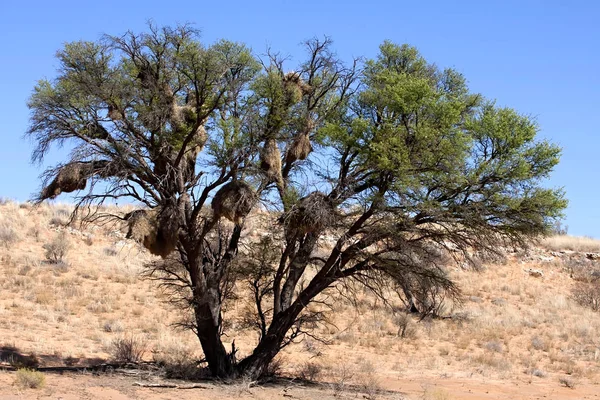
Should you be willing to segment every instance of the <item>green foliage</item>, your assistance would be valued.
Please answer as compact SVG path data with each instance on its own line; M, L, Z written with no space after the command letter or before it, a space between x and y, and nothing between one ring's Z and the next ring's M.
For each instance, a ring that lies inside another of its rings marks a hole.
M348 108L346 117L326 125L319 132L323 144L334 146L340 153L356 151L357 156L355 167L371 177L384 173L389 190L385 200L389 207L431 222L462 224L466 228L488 228L511 235L518 233L537 234L546 233L554 218L559 218L566 204L561 190L544 189L538 186L547 177L559 160L560 147L544 141L535 141L538 128L534 120L508 108L499 108L479 95L470 93L461 74L451 69L441 70L425 61L415 48L384 42L378 59L367 61L363 77L364 90L359 93L355 103Z
M43 373L38 371L22 368L24 369L18 369L15 376L15 384L19 387L25 389L36 389L44 387L45 383L45 377Z

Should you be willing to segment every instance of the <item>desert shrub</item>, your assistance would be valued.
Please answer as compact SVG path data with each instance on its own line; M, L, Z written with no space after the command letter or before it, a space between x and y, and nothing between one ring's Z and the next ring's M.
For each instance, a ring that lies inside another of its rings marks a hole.
M47 261L54 264L64 263L64 259L69 250L71 246L69 239L64 232L59 234L51 241L43 245L45 252L45 256Z
M532 368L527 371L527 373L530 375L541 378L544 378L548 375L544 371L537 368Z
M354 376L354 372L350 368L347 363L342 362L339 366L331 370L332 378L332 384L331 384L334 396L339 396L344 390L348 384Z
M111 353L113 361L117 362L136 363L141 361L146 351L146 342L141 338L133 336L129 336L127 337L122 337L114 339L111 344Z
M564 386L571 389L575 389L576 385L575 381L573 379L566 377L563 377L559 378L559 383Z
M105 322L103 326L103 331L111 333L122 332L124 328L123 329L123 324L118 320L110 320Z
M364 397L367 399L374 399L379 391L381 390L381 383L377 371L375 367L372 363L362 360L364 361L359 362L357 368L358 375L357 379L361 387L364 392Z
M572 290L572 296L575 301L582 306L590 309L596 312L600 311L600 282L580 282L576 284Z
M397 336L402 338L413 339L417 336L417 330L414 322L411 316L404 313L399 315L395 318L395 322L398 327L398 331Z
M18 387L34 389L43 387L45 383L45 376L41 372L29 369L24 368L17 370L15 378L15 383Z
M589 282L594 280L593 271L594 273L594 264L591 260L581 257L576 256L562 259L562 267L569 273L570 277L576 281L585 282Z
M485 348L490 351L500 353L504 352L503 351L503 345L499 341L493 340L491 341L490 341L485 344Z
M15 230L10 222L5 220L0 220L0 245L1 245L8 249L12 245L17 242L20 238L17 231Z
M321 364L309 361L302 364L297 373L300 378L307 381L315 381L321 374L322 370L322 366Z
M109 257L113 257L118 255L118 252L116 248L112 247L105 247L103 250L104 255Z
M205 377L205 370L199 367L198 361L192 357L192 351L186 346L180 343L174 343L161 347L158 351L154 351L153 358L156 364L160 367L166 378L172 379L197 380Z
M0 352L0 363L8 363L12 367L19 369L28 369L37 368L39 365L39 360L36 354L32 353L28 355L21 354L18 349L12 346L2 346L2 352Z
M531 339L531 348L538 350L548 351L548 346L546 342L537 336L536 336Z

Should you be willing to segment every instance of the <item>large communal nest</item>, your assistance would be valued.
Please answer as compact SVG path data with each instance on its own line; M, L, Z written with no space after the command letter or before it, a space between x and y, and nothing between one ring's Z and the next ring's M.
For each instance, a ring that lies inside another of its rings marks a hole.
M292 103L299 101L303 96L310 93L312 89L310 85L305 82L301 77L299 73L291 71L285 74L282 79L283 84L286 91Z
M176 204L160 208L149 210L137 210L127 214L124 217L128 225L128 231L126 237L134 240L141 244L153 254L164 258L176 249L178 239L179 227L178 208Z
M223 217L237 224L241 223L242 219L250 212L256 201L256 194L250 185L242 181L236 180L226 184L218 190L213 199L212 203L212 207L215 220Z
M70 193L77 190L81 190L85 189L87 182L92 176L97 175L103 178L118 175L118 169L114 164L107 161L90 161L88 162L71 162L59 168L53 180L47 186L43 188L39 197L40 200L53 199L62 193Z
M324 194L320 192L314 192L298 201L287 213L282 216L280 220L284 225L288 234L294 234L298 233L303 234L320 231L325 228L333 226L337 218L337 214L333 202Z
M292 143L286 153L286 163L290 164L298 160L305 160L313 149L310 140L309 135L305 133L302 133L295 137Z
M123 113L119 110L117 106L109 103L108 106L107 115L111 120L115 121L119 121L124 119L124 117Z
M260 164L261 168L267 176L278 183L282 182L282 171L281 154L275 139L266 139L264 146L260 153Z

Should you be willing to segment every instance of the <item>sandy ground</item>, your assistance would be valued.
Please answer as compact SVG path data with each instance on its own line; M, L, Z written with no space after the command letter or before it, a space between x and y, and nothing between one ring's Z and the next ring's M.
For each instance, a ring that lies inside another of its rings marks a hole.
M183 390L135 387L137 379L121 375L65 374L45 373L46 383L43 388L24 390L15 385L15 372L0 371L0 399L130 399L294 398L298 399L375 398L440 400L457 399L592 399L600 396L600 316L573 301L574 271L582 265L581 259L551 253L568 247L573 252L582 244L573 238L565 237L552 243L552 248L525 257L513 254L505 262L486 264L480 273L454 268L451 273L463 290L465 301L461 308L447 307L449 319L423 320L392 313L371 294L361 292L354 303L338 299L331 315L331 325L319 327L315 333L333 343L328 346L310 339L291 346L282 353L283 376L301 376L310 367L316 369L314 385L300 384L297 379L273 386L248 387L248 382L225 385L203 384L207 388ZM168 357L200 358L198 342L193 334L176 330L170 325L182 316L164 304L154 283L139 278L148 254L110 227L91 227L85 231L61 227L69 212L68 206L58 205L34 209L13 203L0 205L0 226L16 238L9 243L0 243L0 366L12 349L26 356L33 356L43 366L93 364L110 358L114 341L125 336L139 338L146 346L145 359L150 361ZM256 336L239 323L248 305L238 301L227 309L227 340L234 339L241 356L252 351ZM43 246L64 233L72 245L62 265L51 265L45 259ZM587 241L584 252L600 248L600 243ZM526 271L531 268L543 270L543 276L535 278ZM600 269L600 261L588 261L589 266ZM400 326L406 327L406 335L399 336ZM576 387L564 387L565 380Z
M122 376L118 374L93 375L89 374L46 374L46 383L43 389L20 389L13 385L14 373L3 371L0 375L0 398L4 400L37 399L61 399L65 400L86 399L114 400L137 399L157 400L177 398L181 400L194 399L301 399L377 398L386 399L429 399L433 400L452 399L596 399L600 397L600 388L592 384L572 389L548 384L544 382L510 381L477 378L427 377L423 376L405 377L386 381L378 393L369 394L358 388L350 386L340 390L334 389L331 384L304 384L291 381L259 386L252 386L242 382L228 385L209 382L200 383L203 388L191 389L157 388L136 387L135 382L149 383L154 381ZM170 381L185 386L185 382Z

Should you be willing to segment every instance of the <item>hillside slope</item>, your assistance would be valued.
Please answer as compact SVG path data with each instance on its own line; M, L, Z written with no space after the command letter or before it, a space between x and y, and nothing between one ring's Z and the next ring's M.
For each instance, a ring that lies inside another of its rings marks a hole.
M327 384L318 388L307 388L294 392L296 398L355 396L342 389L353 388L370 397L449 399L475 398L592 398L600 389L600 314L579 305L573 298L573 290L585 276L595 271L600 242L578 238L561 237L548 239L540 247L524 252L507 254L504 262L483 263L481 273L454 267L451 272L465 294L463 307L445 310L446 319L419 319L387 308L374 296L366 292L360 293L354 303L348 300L336 302L330 325L319 329L319 336L332 340L331 346L309 339L289 347L282 355L283 375L309 377ZM145 345L145 359L202 358L193 333L174 329L170 324L180 320L182 314L164 304L155 283L140 278L144 263L152 259L145 250L127 240L117 226L89 226L81 230L65 226L71 209L68 205L38 206L8 202L0 206L0 361L10 365L16 354L29 356L41 365L86 365L111 358L114 354L114 342L122 338L134 338ZM13 385L14 373L0 372L0 398L22 393L27 398L60 393L66 385L74 387L71 396L95 398L87 389L98 386L109 390L110 380L86 376L48 376L45 392L24 391ZM234 322L227 330L227 336L244 354L252 350L254 336L239 329L246 305L240 302L227 311ZM133 381L121 381L110 389L127 398L165 394L159 390L132 389ZM281 388L248 389L220 394L226 397L281 397ZM63 262L48 263L46 250L59 251L64 243L68 246ZM213 386L205 395L209 398L222 389Z

